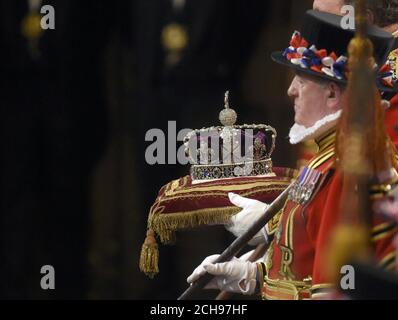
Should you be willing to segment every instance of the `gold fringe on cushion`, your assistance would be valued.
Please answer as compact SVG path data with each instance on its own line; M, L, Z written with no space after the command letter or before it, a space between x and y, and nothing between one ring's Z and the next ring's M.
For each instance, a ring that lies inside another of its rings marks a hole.
M203 209L187 212L182 212L170 214L150 214L148 221L148 227L154 230L159 235L160 239L163 244L169 244L175 242L175 231L182 229L187 229L207 225L218 225L227 224L229 221L231 216L242 210L234 206L235 207L217 208L211 208Z
M147 231L146 238L142 247L140 257L140 261L139 266L141 271L145 273L146 275L152 279L155 275L159 273L158 260L159 262L159 254L158 245L155 238L155 234L153 230L149 229Z

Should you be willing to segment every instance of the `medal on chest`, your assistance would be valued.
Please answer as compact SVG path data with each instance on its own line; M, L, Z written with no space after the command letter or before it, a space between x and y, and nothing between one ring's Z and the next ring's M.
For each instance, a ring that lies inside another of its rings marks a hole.
M306 204L311 198L317 184L320 180L322 174L320 171L306 167L304 167L301 172L298 179L293 186L289 193L288 200L290 200L301 205Z

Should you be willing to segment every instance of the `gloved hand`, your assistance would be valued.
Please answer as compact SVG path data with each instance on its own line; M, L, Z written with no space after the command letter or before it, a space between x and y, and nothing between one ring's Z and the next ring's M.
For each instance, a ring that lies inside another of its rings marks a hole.
M256 285L257 267L256 263L244 261L234 257L231 261L220 263L213 263L220 255L213 255L206 258L193 272L187 279L187 282L191 284L197 280L206 273L206 272L215 276L215 277L210 283L205 286L205 289L218 289L224 291L244 294L245 295L252 295L255 291Z
M257 200L249 199L233 193L228 194L231 203L239 207L243 210L231 217L230 223L226 225L226 229L238 237L244 234L262 215L269 206L268 205ZM268 241L268 236L265 227L255 235L248 244L254 246L260 243Z

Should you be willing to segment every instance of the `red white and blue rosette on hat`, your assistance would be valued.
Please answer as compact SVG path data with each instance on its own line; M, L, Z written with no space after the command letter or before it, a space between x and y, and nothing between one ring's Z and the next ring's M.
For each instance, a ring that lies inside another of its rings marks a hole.
M310 45L307 40L303 37L299 31L295 31L292 36L289 47L282 52L274 52L272 55L272 59L276 62L300 70L305 73L334 81L339 83L346 84L348 79L348 57L344 55L338 56L334 51L330 52L322 48L317 48L314 44ZM375 70L378 70L376 74L376 83L379 89L386 92L397 91L393 77L393 71L390 65L387 63L380 68L375 64Z

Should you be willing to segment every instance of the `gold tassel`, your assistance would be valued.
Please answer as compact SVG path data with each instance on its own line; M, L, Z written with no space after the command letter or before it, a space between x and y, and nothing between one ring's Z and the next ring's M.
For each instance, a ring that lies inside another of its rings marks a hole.
M149 278L153 279L155 275L159 273L159 269L158 265L159 255L158 245L155 238L155 234L153 230L149 229L147 231L146 238L143 245L141 250L140 261L139 266L141 271L145 273Z

